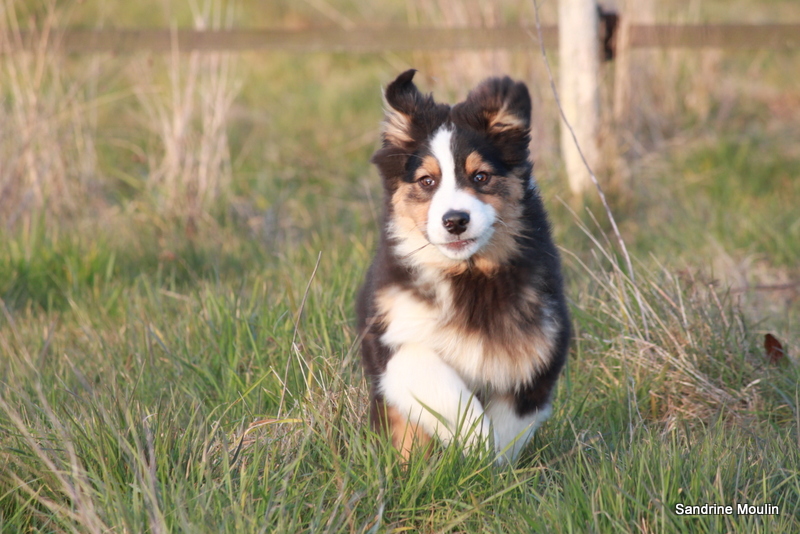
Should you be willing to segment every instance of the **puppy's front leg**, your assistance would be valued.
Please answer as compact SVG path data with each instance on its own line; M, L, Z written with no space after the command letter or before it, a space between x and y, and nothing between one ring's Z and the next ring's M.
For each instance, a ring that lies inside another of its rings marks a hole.
M549 402L542 406L526 413L519 413L514 395L496 395L487 403L486 414L491 418L495 437L495 448L498 455L497 461L500 465L506 462L513 463L519 454L533 436L535 432L542 423L548 419L552 412L552 408Z
M388 406L407 419L410 424L419 426L431 436L436 435L445 445L454 439L463 439L467 448L472 448L481 443L488 443L490 424L484 414L483 407L458 374L432 350L418 344L406 344L396 351L387 364L385 373L381 376L379 388Z

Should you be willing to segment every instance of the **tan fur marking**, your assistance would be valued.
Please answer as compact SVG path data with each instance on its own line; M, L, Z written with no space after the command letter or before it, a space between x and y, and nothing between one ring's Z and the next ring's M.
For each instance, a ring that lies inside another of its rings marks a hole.
M413 141L409 133L411 118L403 113L393 109L389 108L386 111L386 117L384 123L384 135L387 140L396 145L402 145Z
M525 120L510 112L505 105L500 110L494 113L487 111L487 118L489 121L489 128L495 132L499 132L514 129L526 129L527 127Z
M386 407L387 422L393 445L400 453L404 460L409 461L412 450L422 448L426 457L429 455L430 450L431 436L416 424L411 423L395 408L391 406Z
M423 230L427 223L427 215L429 203L425 202L408 202L408 197L412 193L412 189L418 187L416 184L402 183L394 193L392 198L392 202L394 209L394 220L401 230L410 234L414 233L418 233L424 236Z
M441 171L438 160L434 157L430 155L424 157L422 163L415 173L415 179L419 179L425 176L430 176L438 179L441 175Z
M397 295L397 289L393 287L389 287L376 293L375 299L377 311L377 316L381 319L378 321L386 324L389 319L388 315L394 307Z
M495 172L494 168L481 157L478 152L472 152L467 157L465 163L465 168L467 175L471 176L479 172L486 172L490 174Z

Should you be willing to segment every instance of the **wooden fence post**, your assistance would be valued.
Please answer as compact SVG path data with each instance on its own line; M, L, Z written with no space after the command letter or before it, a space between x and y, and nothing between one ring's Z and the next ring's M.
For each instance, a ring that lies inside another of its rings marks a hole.
M559 71L560 99L564 114L572 130L565 124L561 123L561 147L571 190L576 195L582 194L592 183L583 158L593 170L597 165L599 157L598 135L600 123L599 94L599 61L598 10L595 0L559 0Z

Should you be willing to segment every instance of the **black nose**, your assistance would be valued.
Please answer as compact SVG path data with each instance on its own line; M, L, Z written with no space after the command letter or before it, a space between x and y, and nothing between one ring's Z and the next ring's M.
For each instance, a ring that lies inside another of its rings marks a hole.
M452 234L459 235L466 230L471 217L468 212L462 211L450 210L443 215L443 224L447 231Z

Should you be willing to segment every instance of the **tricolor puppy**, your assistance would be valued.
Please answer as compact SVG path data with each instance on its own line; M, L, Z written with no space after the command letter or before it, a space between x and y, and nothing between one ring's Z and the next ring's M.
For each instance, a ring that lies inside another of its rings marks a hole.
M551 411L551 397L567 353L571 326L563 292L559 257L532 172L529 156L531 102L526 86L507 77L487 79L455 107L435 102L431 96L421 94L413 83L414 69L399 75L385 90L386 113L382 146L371 158L381 173L385 190L384 218L380 242L357 303L363 362L371 387L371 420L376 430L389 433L396 448L407 458L414 444L426 444L434 435L444 443L461 439L467 448L493 443L499 461L513 461Z

